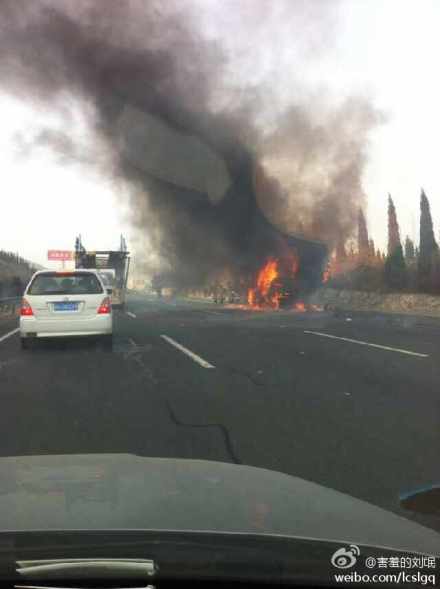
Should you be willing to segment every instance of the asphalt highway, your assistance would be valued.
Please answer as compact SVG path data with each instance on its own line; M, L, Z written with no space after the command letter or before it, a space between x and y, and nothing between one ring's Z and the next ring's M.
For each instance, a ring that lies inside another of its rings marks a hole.
M440 321L387 315L337 314L329 312L257 311L216 305L203 301L161 299L143 293L130 295L126 310L115 312L115 334L112 352L94 341L41 342L29 352L20 350L16 317L0 317L0 456L78 453L133 453L145 456L193 458L248 464L295 475L362 499L440 530L439 518L413 514L400 508L399 493L440 483Z

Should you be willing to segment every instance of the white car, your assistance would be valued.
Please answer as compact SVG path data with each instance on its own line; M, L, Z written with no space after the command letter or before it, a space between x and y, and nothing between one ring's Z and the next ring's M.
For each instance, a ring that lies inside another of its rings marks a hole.
M96 272L88 270L74 270L70 271L40 271L35 273L31 279L25 291L22 302L19 327L22 348L28 348L30 343L37 338L83 336L101 336L109 347L111 347L113 328L111 299L101 279Z

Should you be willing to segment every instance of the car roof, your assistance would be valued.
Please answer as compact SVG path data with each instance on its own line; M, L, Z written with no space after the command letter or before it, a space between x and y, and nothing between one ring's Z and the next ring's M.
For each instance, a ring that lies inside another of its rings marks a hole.
M83 269L80 268L76 269L54 270L47 269L43 270L40 270L34 273L34 276L42 274L60 274L67 273L65 274L86 273L97 274L97 270L95 269Z
M65 273L70 275L80 273L88 273L97 277L98 281L100 282L103 287L105 286L101 278L96 270L90 269L56 270L50 270L46 269L44 270L40 270L34 273L31 277L28 284L29 286L33 282L36 277L40 275L48 275L61 274Z

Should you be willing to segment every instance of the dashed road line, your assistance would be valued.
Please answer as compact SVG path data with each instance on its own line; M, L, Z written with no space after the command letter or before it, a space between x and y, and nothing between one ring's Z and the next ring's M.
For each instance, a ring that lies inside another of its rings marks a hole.
M194 361L200 365L205 368L209 368L211 369L216 367L214 366L199 356L176 341L170 337L162 334L160 337L175 347L188 356Z
M422 357L425 358L430 355L417 352L415 352L403 349L386 346L365 341L342 337L320 332L310 331L305 330L304 333L332 339L340 340L360 345L381 349L418 357Z
M126 311L126 315L127 315L132 318L136 318L136 315L133 313L129 311Z
M5 340L19 331L19 328L17 328L9 332L2 336L0 336L0 342L4 341Z

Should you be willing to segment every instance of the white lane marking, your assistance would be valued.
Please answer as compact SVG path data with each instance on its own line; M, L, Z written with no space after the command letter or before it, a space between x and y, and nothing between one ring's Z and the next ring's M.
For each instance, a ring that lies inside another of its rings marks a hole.
M17 328L13 330L0 337L0 342L1 342L5 340L9 337L13 335L19 331L19 328Z
M389 351L392 351L413 356L422 357L429 357L429 355L398 348L391 347L372 343L354 339L336 336L320 332L310 331L305 330L304 333L309 334L315 335L332 339L340 340L345 341L356 344L361 345L377 348Z
M199 356L183 346L173 339L172 338L162 334L163 335L159 336L175 347L187 355L193 360L200 365L205 368L216 368L214 366Z
M129 311L126 311L126 314L132 318L136 318L136 315L133 313Z
M134 347L137 347L137 345L133 339L131 338L128 339L128 340L130 344Z

